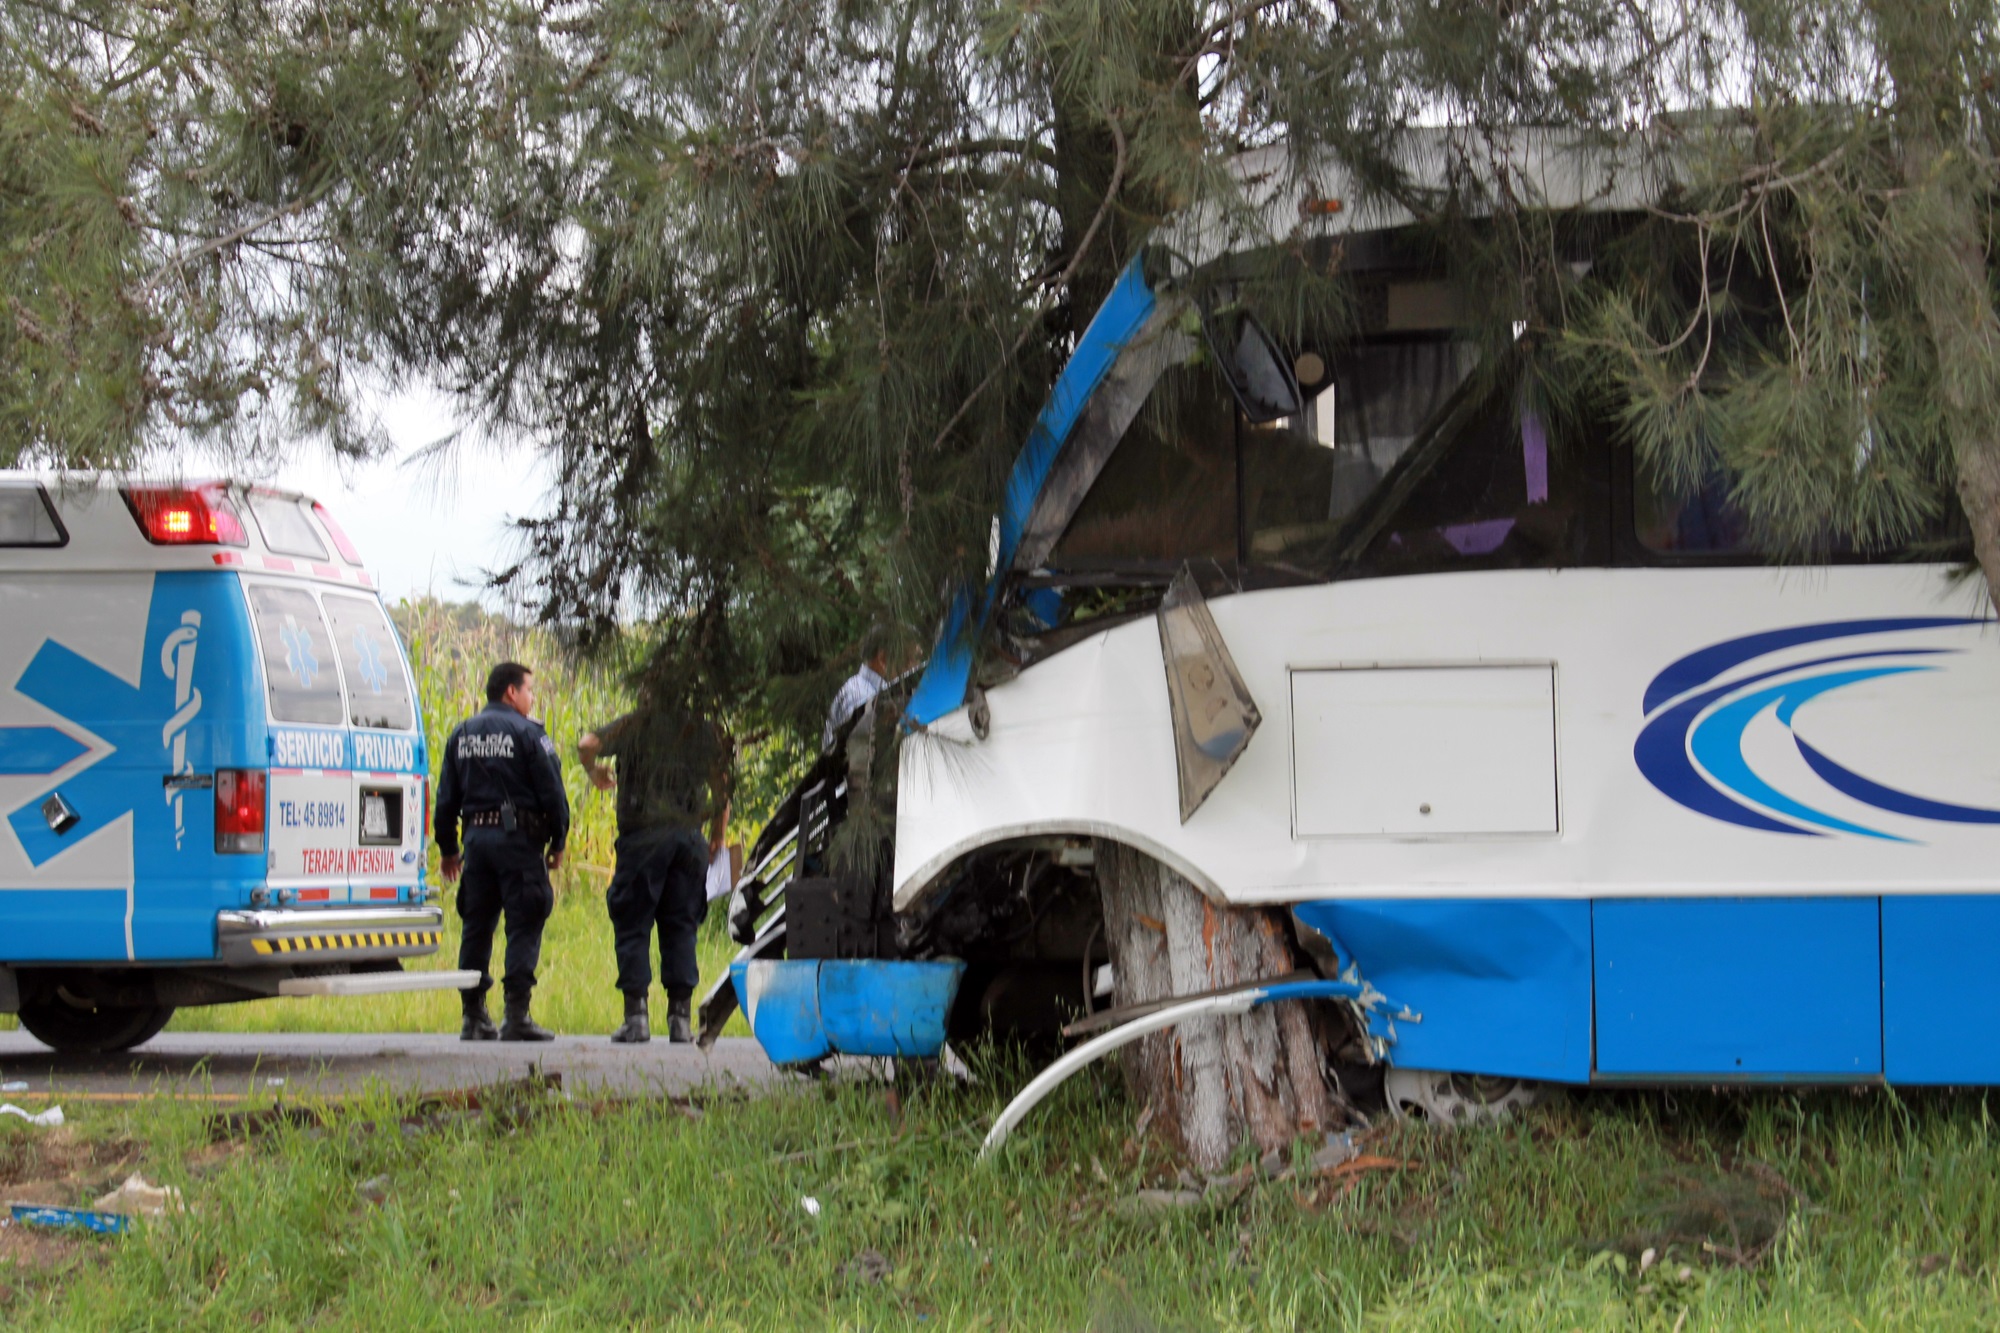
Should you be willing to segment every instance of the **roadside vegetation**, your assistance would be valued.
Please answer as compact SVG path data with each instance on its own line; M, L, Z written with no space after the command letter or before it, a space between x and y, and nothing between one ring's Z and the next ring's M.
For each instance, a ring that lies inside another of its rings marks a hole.
M1980 1095L1612 1093L1560 1098L1507 1126L1442 1133L1404 1124L1362 1134L1362 1158L1314 1175L1303 1143L1287 1177L1190 1182L1150 1139L1131 1137L1135 1114L1110 1075L1079 1078L1031 1120L993 1170L973 1162L983 1129L1024 1070L986 1070L982 1085L889 1092L879 1084L802 1085L764 1097L589 1103L528 1086L426 1102L383 1098L224 1113L180 1103L85 1107L65 1130L0 1123L0 1193L75 1204L136 1171L185 1191L186 1213L108 1241L0 1230L0 1323L12 1329L610 1327L1047 1329L1871 1328L1990 1328L2000 1244L2000 1154Z

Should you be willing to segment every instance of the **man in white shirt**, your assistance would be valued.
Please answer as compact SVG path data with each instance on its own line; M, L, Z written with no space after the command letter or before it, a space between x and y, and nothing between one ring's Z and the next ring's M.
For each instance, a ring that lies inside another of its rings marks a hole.
M857 671L841 686L830 706L822 737L822 752L831 747L838 729L858 712L867 707L886 686L887 655L886 635L875 629L863 641L863 650L867 658Z

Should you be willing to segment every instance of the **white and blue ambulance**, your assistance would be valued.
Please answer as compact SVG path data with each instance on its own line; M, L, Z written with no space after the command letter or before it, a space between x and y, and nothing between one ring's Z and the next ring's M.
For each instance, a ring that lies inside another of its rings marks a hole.
M226 483L0 472L0 1009L57 1050L118 1051L153 1037L178 1008L282 995L349 994L456 986L459 973L402 973L400 961L436 952L443 918L425 890L427 753L413 677L383 603L351 544L323 507L295 493Z

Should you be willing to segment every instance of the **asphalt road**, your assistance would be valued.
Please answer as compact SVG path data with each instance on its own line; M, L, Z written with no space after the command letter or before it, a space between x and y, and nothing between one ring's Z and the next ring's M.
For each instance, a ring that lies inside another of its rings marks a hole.
M163 1034L133 1051L107 1056L58 1055L18 1030L0 1034L0 1102L120 1101L160 1095L222 1100L344 1094L362 1090L372 1079L397 1090L444 1091L519 1079L539 1068L545 1074L560 1074L566 1092L679 1095L703 1086L754 1088L797 1078L773 1067L752 1038L723 1038L708 1052L658 1039L641 1046L614 1046L604 1037L561 1037L551 1043L461 1043L454 1034Z

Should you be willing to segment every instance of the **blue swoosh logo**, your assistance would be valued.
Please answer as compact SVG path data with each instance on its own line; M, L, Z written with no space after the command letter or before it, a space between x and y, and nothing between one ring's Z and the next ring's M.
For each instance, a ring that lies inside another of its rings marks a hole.
M1798 672L1862 660L1951 655L1957 649L1905 648L1843 653L1759 670L1713 685L1718 677L1778 650L1848 637L1991 624L1985 619L1927 617L1840 621L1768 631L1715 644L1678 659L1650 681L1643 699L1649 717L1634 746L1634 761L1651 784L1677 803L1708 817L1762 831L1810 837L1838 833L1896 842L1914 840L1833 815L1777 788L1753 769L1743 754L1744 735L1753 722L1769 710L1789 730L1798 709L1812 698L1864 681L1937 670L1931 665L1876 665L1798 676ZM1955 823L2000 824L2000 811L1944 802L1898 790L1854 772L1792 734L1804 762L1830 787L1853 800L1896 815ZM1748 688L1781 676L1790 678L1751 692Z

